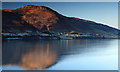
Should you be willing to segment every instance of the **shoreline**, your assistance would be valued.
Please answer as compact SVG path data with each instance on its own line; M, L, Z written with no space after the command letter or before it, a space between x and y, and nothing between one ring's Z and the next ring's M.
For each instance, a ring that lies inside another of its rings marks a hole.
M69 40L82 39L120 39L120 38L115 37L117 38L113 37L115 38L111 37L89 37L91 36L87 37L68 37L62 38L55 36L48 37L36 36L12 36L6 37L8 36L4 37L6 36L2 36L2 40Z

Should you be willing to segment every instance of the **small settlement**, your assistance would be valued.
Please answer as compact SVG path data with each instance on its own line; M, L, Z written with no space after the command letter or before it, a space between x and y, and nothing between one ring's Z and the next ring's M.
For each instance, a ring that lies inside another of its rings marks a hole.
M105 36L98 34L88 34L76 32L72 31L73 32L65 32L61 33L52 31L38 32L35 33L31 31L27 31L23 33L1 33L3 39L65 39L69 40L74 39L102 39L107 38Z

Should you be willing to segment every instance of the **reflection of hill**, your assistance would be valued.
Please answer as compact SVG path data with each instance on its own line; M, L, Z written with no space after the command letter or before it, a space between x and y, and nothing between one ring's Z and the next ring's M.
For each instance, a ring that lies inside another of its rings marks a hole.
M50 47L43 48L39 48L39 45L38 47L36 46L35 48L30 51L25 53L22 57L21 60L20 65L26 69L42 69L47 67L55 63L57 56L55 51L50 49L48 48Z
M9 46L4 46L3 44L3 65L15 64L19 65L24 68L27 69L42 69L50 66L55 63L57 58L57 54L56 51L51 48L49 44L43 45L35 44L37 43L30 45L26 45L30 42L24 44L24 42L20 41L22 42L15 43L14 41L11 43L7 42L9 43ZM24 45L21 45L22 44Z
M10 40L12 41L7 41L3 42L3 51L2 49L3 55L3 65L7 65L9 64L13 65L15 64L20 66L24 68L25 69L29 70L30 69L41 69L49 67L53 65L59 61L66 55L81 53L89 52L92 51L93 46L97 46L98 45L103 46L99 44L103 44L103 43L107 46L109 42L107 42L103 40L49 40L33 41L26 41ZM103 48L105 47L100 47Z

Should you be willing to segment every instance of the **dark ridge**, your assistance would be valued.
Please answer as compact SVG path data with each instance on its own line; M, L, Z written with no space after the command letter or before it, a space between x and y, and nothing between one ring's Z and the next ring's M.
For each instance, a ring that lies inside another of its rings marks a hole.
M22 7L14 10L3 10L10 13L8 13L3 15L3 21L4 29L2 30L6 31L7 28L5 27L9 25L11 25L11 27L10 26L8 27L11 28L13 26L15 25L16 26L22 25L27 28L30 28L25 26L25 23L27 23L27 24L32 26L40 31L46 29L49 31L62 32L69 32L73 31L81 33L92 34L98 34L110 36L114 36L118 35L119 30L100 23L97 23L93 21L71 17L64 16L55 11L48 7L44 6L27 5L26 5ZM19 17L18 18L15 16L19 15ZM25 21L24 23L21 21ZM12 15L10 14L15 13ZM7 19L10 18L9 20ZM33 30L32 28L31 30ZM14 17L16 18L13 18ZM47 28L44 28L45 27Z

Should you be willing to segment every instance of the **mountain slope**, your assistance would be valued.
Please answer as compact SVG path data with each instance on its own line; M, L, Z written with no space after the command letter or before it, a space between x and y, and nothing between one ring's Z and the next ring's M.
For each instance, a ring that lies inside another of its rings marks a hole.
M113 28L106 25L101 24L94 22L86 20L76 18L72 17L68 17L64 16L49 8L44 6L38 6L30 5L26 5L26 6L13 10L2 10L3 14L3 32L7 32L12 31L10 32L22 31L24 32L25 30L38 31L43 31L44 26L45 28L45 29L49 31L62 32L69 32L73 31L82 33L93 34L99 34L104 35L117 36L119 31L118 29Z

